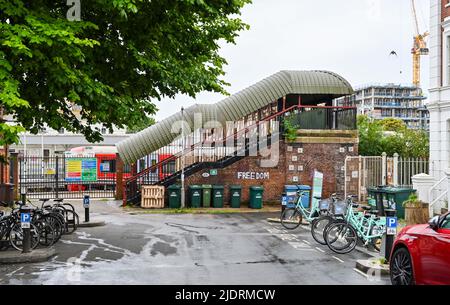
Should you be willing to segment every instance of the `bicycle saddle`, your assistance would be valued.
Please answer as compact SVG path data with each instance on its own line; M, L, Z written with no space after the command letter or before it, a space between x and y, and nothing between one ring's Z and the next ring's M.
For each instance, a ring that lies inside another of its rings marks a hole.
M361 206L362 209L366 211L370 211L372 208L369 206Z
M52 200L55 202L59 202L60 203L64 201L64 199L56 199Z
M42 198L38 200L42 202L44 203L50 200L51 199L46 198Z

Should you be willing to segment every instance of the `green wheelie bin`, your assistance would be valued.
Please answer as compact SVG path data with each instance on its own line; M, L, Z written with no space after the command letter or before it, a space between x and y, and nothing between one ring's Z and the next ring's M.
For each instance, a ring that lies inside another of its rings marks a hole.
M190 206L193 208L199 208L201 207L202 191L202 187L198 185L193 185L189 186L189 194Z
M203 195L202 199L202 203L203 207L207 208L211 207L211 197L212 185L202 185L202 189L203 191L202 195Z
M261 186L254 186L250 187L250 197L249 208L254 209L262 209L263 205L263 196L264 188Z
M242 187L243 186L237 185L232 185L229 187L230 201L230 206L233 208L240 208L241 201Z
M168 194L169 208L174 209L179 209L181 206L181 186L179 185L172 185L168 187Z
M417 190L406 188L402 188L385 186L383 187L376 187L368 188L368 193L371 198L375 198L375 200L377 203L377 209L381 203L385 209L389 209L391 207L386 206L387 201L395 203L395 208L397 212L397 217L401 219L405 219L405 210L403 204L406 200L407 201L410 195L415 193ZM377 202L380 200L383 200L383 203ZM373 203L373 199L371 200Z
M223 208L224 204L223 196L224 192L224 186L220 185L214 185L212 188L212 195L213 207L216 208Z

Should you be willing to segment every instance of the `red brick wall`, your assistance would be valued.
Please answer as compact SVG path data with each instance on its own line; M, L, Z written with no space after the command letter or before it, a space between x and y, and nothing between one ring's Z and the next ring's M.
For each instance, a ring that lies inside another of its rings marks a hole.
M2 164L0 161L0 171L2 171L2 173L0 173L0 183L9 183L9 168L6 164ZM2 149L0 149L0 156L4 156L4 150Z
M445 18L450 16L450 7L446 7L446 6L449 2L449 0L441 0L441 19L443 22Z
M328 197L330 194L335 193L343 194L344 190L344 164L346 156L351 155L353 156L358 154L358 145L349 143L347 144L305 144L299 143L287 144L281 141L280 146L280 159L277 167L273 168L261 168L259 165L260 157L247 157L224 169L218 169L218 175L206 178L201 175L210 169L204 170L186 178L186 185L197 184L216 184L225 186L224 198L227 204L229 201L229 195L228 186L237 184L243 186L242 197L243 202L248 202L249 198L249 186L260 185L264 187L264 201L268 202L273 201L279 201L285 185L312 185L313 173L315 169L324 173L324 197ZM266 180L237 179L238 172L244 172L269 173L270 179ZM294 182L294 177L298 177L298 182Z

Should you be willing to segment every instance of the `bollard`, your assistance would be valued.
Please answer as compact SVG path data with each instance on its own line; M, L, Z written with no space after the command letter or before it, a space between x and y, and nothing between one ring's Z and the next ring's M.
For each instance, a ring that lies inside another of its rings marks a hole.
M396 233L397 225L397 218L396 220L397 211L395 210L390 210L386 209L385 212L387 218L386 219L386 227L387 231L385 236L384 251L384 256L385 258L389 263L390 259L391 252L394 242ZM394 223L389 223L391 221Z
M27 207L21 207L20 211L21 227L23 232L22 249L22 253L27 253L31 252L31 234L30 230L31 224L31 208Z
M90 200L90 196L88 195L84 195L83 204L85 211L85 221L87 224L90 220L89 219L89 212Z

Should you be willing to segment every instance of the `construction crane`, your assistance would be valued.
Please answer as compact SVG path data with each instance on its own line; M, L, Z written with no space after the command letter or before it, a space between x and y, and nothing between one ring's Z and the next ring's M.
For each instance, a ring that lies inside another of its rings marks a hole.
M420 35L420 32L416 9L415 0L411 0L411 5L413 14L413 18L415 30L414 42L413 47L411 51L413 55L413 83L416 87L420 87L421 69L421 56L427 55L429 54L429 50L425 41L425 37L429 36L429 32L426 32Z

